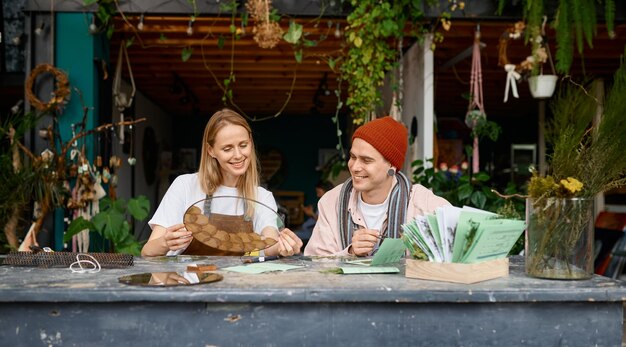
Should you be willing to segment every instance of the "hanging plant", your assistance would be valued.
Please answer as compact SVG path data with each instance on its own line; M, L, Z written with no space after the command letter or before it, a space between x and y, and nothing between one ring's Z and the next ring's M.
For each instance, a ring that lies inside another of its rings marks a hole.
M349 24L346 28L346 38L350 47L346 59L341 68L344 78L349 81L347 104L353 111L354 123L358 125L364 123L376 106L380 104L381 97L379 89L384 83L385 73L391 69L397 57L397 51L387 41L402 38L407 18L404 8L407 1L399 1L394 3L365 0L361 1L351 0L354 10L348 15L347 20Z
M526 41L531 43L533 55L534 57L543 45L533 38L541 37L541 27L546 8L557 8L551 25L556 31L557 48L555 57L556 61L556 72L565 74L569 72L573 59L575 44L579 55L583 54L585 43L593 49L593 39L597 32L596 11L596 2L604 5L604 15L608 33L611 38L615 37L614 29L615 9L615 0L523 0L523 14L527 24ZM498 13L501 14L508 0L498 0Z
M99 6L95 14L94 22L90 24L89 29L89 33L94 34L104 32L106 33L107 38L111 38L114 31L114 22L113 18L117 13L117 0L84 0L84 6L90 6L96 4Z
M398 59L397 41L409 35L420 38L425 34L433 34L433 50L436 43L441 41L443 37L437 31L441 26L447 31L450 27L449 14L446 10L442 11L440 17L426 30L424 24L424 5L432 6L439 2L434 0L426 0L414 1L406 0L390 1L368 0L351 0L351 4L354 8L347 18L348 23L345 33L348 49L345 59L341 67L342 78L349 83L346 105L350 107L353 113L353 122L358 125L364 123L382 102L379 88L384 84L385 75L394 67ZM455 2L450 4L450 11L464 6Z
M272 15L271 0L251 0L246 3L246 8L251 18L255 21L255 25L253 28L254 39L261 48L274 48L280 41L282 37L282 29L276 20L272 20Z

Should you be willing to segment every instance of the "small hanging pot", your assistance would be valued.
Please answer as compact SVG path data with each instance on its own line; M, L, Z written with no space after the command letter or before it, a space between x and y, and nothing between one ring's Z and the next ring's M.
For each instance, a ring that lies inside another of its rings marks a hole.
M532 96L537 99L544 99L552 97L555 90L558 77L555 72L554 64L553 63L550 48L547 42L545 42L541 50L545 50L545 56L552 70L552 74L548 75L543 75L543 68L540 69L541 73L538 75L529 77L528 81L529 83L529 88ZM541 36L538 37L539 42L543 42L545 35L545 24L548 18L544 16L544 21L541 28Z
M544 99L552 97L556 87L556 83L559 77L555 75L538 75L529 77L529 88L532 96L537 99Z

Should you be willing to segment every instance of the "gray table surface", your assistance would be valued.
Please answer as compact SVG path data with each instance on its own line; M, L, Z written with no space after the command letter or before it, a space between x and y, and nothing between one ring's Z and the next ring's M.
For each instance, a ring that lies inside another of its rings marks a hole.
M146 259L136 258L134 266L123 269L103 269L98 273L76 274L65 268L37 268L0 265L0 302L105 302L128 301L221 302L398 302L430 303L445 302L536 302L575 301L618 302L626 300L626 283L595 275L591 280L570 281L538 279L525 275L522 257L512 257L509 276L473 284L460 284L413 279L404 277L404 266L399 264L401 272L397 274L341 275L321 271L337 267L339 263L337 259L284 258L276 262L305 266L299 269L261 274L244 274L225 271L220 269L241 264L239 257L181 257ZM217 272L225 277L221 282L182 287L143 287L126 285L118 282L118 277L130 274L167 271L183 271L192 263L204 264L211 263L218 266Z
M253 275L217 270L225 279L215 283L181 287L141 287L118 283L119 276L149 272L182 271L191 263L213 263L221 269L242 263L237 257L208 257L193 259L187 258L136 259L134 266L124 269L105 269L95 274L76 274L65 268L39 268L0 266L0 345L13 346L205 346L555 346L620 346L623 335L622 316L626 287L622 282L598 276L582 281L562 281L538 279L525 276L522 257L512 259L509 276L470 285L405 278L402 264L400 274L344 275L321 272L338 266L338 259L282 259L277 262L305 266L297 270Z

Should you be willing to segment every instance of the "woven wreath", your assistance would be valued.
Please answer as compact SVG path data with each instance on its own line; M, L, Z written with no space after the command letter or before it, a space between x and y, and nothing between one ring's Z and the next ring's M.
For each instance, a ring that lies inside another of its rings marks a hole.
M60 70L49 64L39 64L31 71L25 84L25 93L28 100L35 108L41 111L47 111L58 107L68 100L71 94L69 80L66 74ZM52 93L52 98L46 103L36 97L33 92L33 86L39 75L44 73L49 73L53 75L56 81L56 88Z
M545 47L541 46L535 54L538 57L529 56L523 61L517 64L511 63L507 56L507 47L510 40L522 39L524 37L524 33L526 26L524 22L520 21L509 28L500 36L499 45L498 66L504 66L512 64L515 65L515 71L519 73L532 70L537 60L541 63L546 62L547 58ZM534 39L542 40L540 36Z

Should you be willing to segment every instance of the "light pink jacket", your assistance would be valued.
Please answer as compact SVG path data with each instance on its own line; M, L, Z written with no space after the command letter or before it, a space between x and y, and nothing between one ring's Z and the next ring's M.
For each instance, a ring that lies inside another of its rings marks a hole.
M338 225L338 203L341 190L343 183L324 194L318 203L319 216L311 237L304 251L304 255L328 256L329 255L348 255L348 248L342 249ZM448 201L435 195L427 188L418 184L412 186L407 214L407 221L413 220L416 216L430 214L434 213L435 209L442 206L450 205ZM365 223L362 213L357 207L358 196L353 188L352 190L348 205L349 212L353 221L357 224L359 228L365 228ZM386 216L382 227L385 228L387 223L387 216Z

